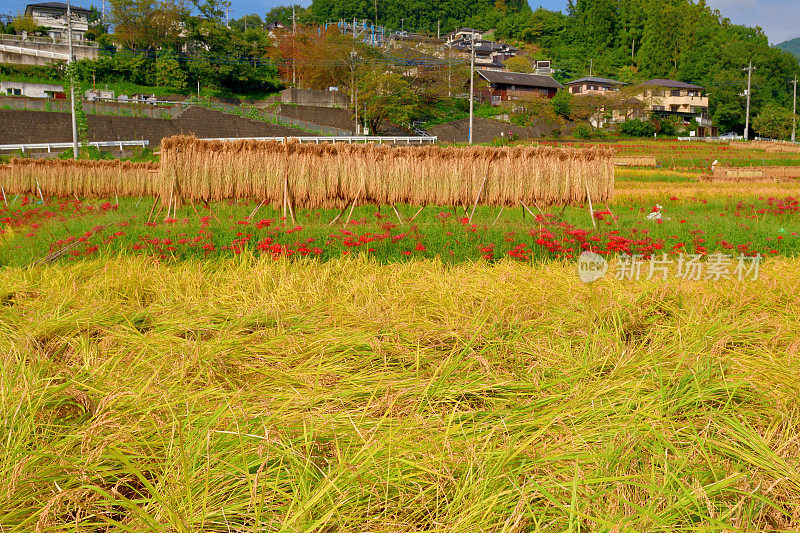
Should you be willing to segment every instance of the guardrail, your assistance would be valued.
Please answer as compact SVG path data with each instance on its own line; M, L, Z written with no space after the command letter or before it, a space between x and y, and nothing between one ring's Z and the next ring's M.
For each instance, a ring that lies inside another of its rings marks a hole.
M0 145L0 151L12 151L19 150L25 153L32 150L46 150L50 153L54 150L72 148L73 142L62 142L60 143L36 143ZM122 151L124 147L133 147L140 146L143 148L149 147L149 140L131 140L129 141L98 141L86 143L90 146L98 148L118 148Z
M731 137L678 137L678 141L692 141L715 142L740 141L744 141L743 137L740 136L735 138ZM755 137L749 140L752 141L775 142L790 144L800 144L800 143L793 143L790 141L776 139L757 137Z
M69 55L67 54L51 51L25 47L9 45L0 43L0 52L3 52L15 54L28 55L56 60L61 60L65 61L69 59Z
M439 138L435 136L313 136L307 137L254 137L232 138L205 138L200 140L207 140L227 142L246 140L284 142L295 141L302 143L311 143L318 144L327 142L338 143L346 143L351 144L355 143L400 144L435 144Z

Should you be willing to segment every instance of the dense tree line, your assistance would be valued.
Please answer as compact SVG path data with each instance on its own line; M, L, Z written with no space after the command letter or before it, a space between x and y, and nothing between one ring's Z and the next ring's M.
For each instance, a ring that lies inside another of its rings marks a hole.
M697 3L687 0L570 0L566 14L540 9L528 14L520 13L509 15L497 26L497 35L502 38L515 39L539 46L541 56L551 58L560 70L558 75L562 80L588 75L591 67L592 74L632 82L655 78L668 78L698 84L706 88L714 121L724 130L741 130L744 126L745 100L741 95L746 87L746 75L742 70L751 59L757 70L753 72L752 109L755 116L767 105L785 108L791 105L791 86L788 81L800 68L796 58L780 49L771 47L762 29L733 24L718 11L712 9L702 0Z
M361 19L377 21L379 25L398 30L402 28L413 31L435 33L438 25L443 32L451 31L461 26L478 25L486 28L494 27L505 17L511 14L530 14L531 10L526 0L383 0L379 2L375 0L313 0L309 12L314 19L322 24L326 21Z

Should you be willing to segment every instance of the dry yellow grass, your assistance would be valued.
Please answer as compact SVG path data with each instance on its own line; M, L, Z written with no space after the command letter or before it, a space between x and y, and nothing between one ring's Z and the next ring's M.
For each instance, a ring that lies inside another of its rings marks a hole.
M385 266L371 261L290 262L241 257L236 261L156 263L140 257L0 270L0 413L4 422L0 471L0 523L5 531L127 531L216 532L311 531L774 532L800 531L800 294L790 283L800 267L798 260L776 259L764 263L759 280L622 282L610 273L591 287L580 284L575 263L466 263L453 267L426 260Z
M171 137L162 142L162 181L159 192L165 204L173 200L214 200L250 198L281 205L286 184L295 206L310 208L341 207L357 199L360 203L432 205L450 206L472 204L479 195L481 205L516 206L520 203L546 205L585 201L588 193L595 202L607 201L613 195L614 179L613 150L601 148L503 147L442 148L434 146L396 148L372 145L314 145L253 141L225 142L199 140L189 137Z
M800 167L796 166L762 166L760 167L719 167L715 169L712 175L705 175L704 179L715 182L774 182L800 179Z
M776 183L759 183L755 182L743 183L695 182L682 182L670 183L648 182L621 181L616 184L615 199L622 200L649 197L675 197L680 198L703 197L712 197L771 196L788 196L800 194L800 182Z
M657 164L656 158L653 156L649 156L645 157L619 157L615 158L615 165L620 166L650 166L655 167Z

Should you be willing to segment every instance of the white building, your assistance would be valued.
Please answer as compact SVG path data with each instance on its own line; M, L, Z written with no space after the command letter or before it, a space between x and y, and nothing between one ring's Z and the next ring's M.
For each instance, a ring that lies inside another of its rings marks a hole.
M38 83L3 81L0 84L0 94L6 95L32 97L35 98L54 98L58 96L64 97L64 88L60 85L55 85Z
M67 40L67 4L60 2L47 2L43 3L28 4L25 11L25 15L32 18L37 25L49 28L48 35L55 40ZM70 4L70 8L72 20L72 37L74 41L83 41L85 34L88 30L90 10Z

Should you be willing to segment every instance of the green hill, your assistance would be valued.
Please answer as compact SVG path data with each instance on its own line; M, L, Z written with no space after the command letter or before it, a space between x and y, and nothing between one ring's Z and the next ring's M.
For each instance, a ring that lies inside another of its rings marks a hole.
M777 44L776 46L795 55L800 61L800 37L799 37Z

